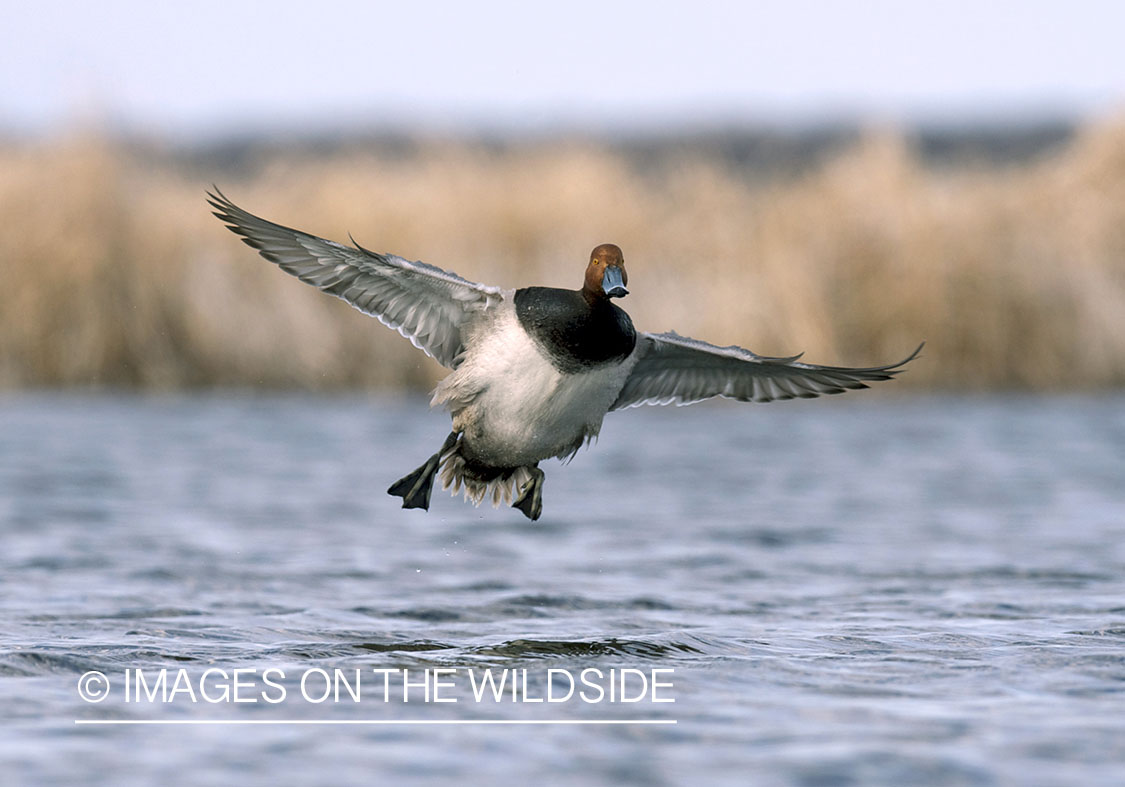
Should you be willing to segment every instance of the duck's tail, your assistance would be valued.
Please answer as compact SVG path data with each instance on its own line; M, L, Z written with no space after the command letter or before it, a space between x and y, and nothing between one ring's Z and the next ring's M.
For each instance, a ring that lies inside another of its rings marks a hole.
M532 478L531 470L526 467L504 468L483 468L469 462L457 451L445 455L440 469L443 489L450 489L453 495L463 491L465 499L471 501L474 505L478 505L489 496L494 507L499 507L502 503L511 504L514 498L515 492Z

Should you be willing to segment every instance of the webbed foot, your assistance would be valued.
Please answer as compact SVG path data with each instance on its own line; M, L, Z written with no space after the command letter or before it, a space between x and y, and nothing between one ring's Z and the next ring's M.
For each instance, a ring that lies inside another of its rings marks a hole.
M434 478L441 463L442 456L457 444L458 435L454 432L449 435L438 452L433 455L420 467L411 473L395 482L388 490L388 494L403 497L403 508L420 508L424 510L428 510L432 492Z
M542 488L545 477L545 473L536 466L530 468L532 476L521 488L518 497L512 506L520 511L533 521L537 520L542 512Z

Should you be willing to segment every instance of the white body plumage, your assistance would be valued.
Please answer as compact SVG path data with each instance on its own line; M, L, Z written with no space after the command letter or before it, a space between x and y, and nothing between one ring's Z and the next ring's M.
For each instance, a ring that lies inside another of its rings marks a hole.
M604 417L620 392L636 360L633 356L618 364L609 364L578 373L564 373L558 369L517 320L511 292L505 292L503 300L477 317L466 332L466 351L459 365L436 389L431 403L445 405L453 416L453 431L462 432L462 451L472 460L498 467L529 465L550 457L567 458L599 433Z

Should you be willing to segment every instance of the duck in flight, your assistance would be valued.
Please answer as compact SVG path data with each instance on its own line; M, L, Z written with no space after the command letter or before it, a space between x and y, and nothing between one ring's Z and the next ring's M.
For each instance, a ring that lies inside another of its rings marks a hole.
M397 331L452 372L436 387L431 405L443 404L452 415L452 430L438 451L416 470L392 484L387 493L403 498L403 507L428 509L435 477L440 471L444 489L461 490L477 505L488 495L496 506L507 501L533 521L541 516L544 475L538 462L553 457L568 459L599 433L605 413L644 404L688 404L714 397L759 402L835 394L892 378L920 353L921 345L901 362L881 366L852 368L806 364L794 357L765 357L736 346L720 347L673 333L637 333L627 313L612 301L627 295L628 277L621 249L608 243L593 249L580 290L532 287L510 290L478 284L431 265L331 241L267 221L239 208L216 188L207 195L215 215L263 257L297 278L345 301Z

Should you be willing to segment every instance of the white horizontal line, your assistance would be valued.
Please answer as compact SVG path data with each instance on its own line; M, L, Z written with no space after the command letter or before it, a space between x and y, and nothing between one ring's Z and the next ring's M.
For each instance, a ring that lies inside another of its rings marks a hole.
M451 719L428 720L346 719L342 720L322 719L116 719L75 719L75 725L88 725L635 725L662 725L677 724L677 720L659 719L591 719L569 720Z

